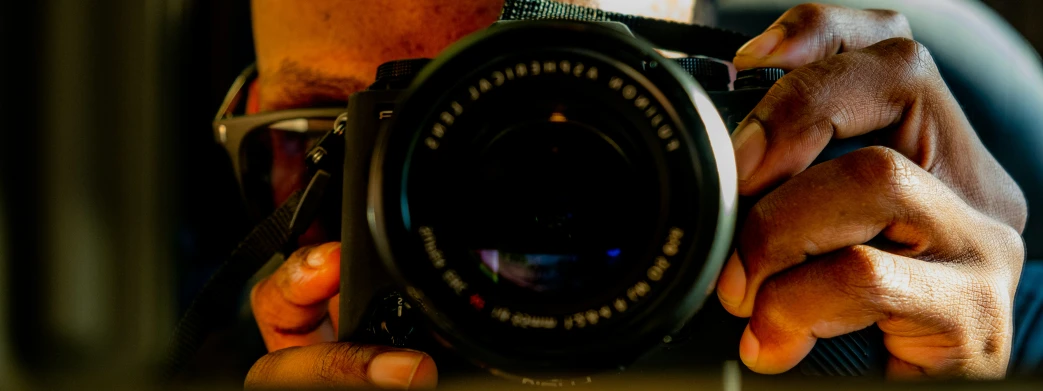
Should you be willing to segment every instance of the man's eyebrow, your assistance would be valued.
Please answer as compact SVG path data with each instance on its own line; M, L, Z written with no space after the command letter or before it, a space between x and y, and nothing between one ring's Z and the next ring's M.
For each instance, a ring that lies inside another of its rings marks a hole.
M271 92L281 95L276 99L271 100L279 107L271 107L267 109L284 109L304 107L314 107L337 106L345 105L350 94L364 89L369 85L365 81L352 77L335 76L321 72L311 67L303 66L297 62L289 59L283 59L275 72L270 73L269 80L261 81L265 84L280 86L279 91Z

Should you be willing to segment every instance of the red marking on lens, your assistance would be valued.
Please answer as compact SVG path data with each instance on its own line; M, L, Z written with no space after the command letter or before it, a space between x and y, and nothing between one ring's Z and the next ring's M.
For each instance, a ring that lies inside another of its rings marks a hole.
M481 310L483 309L485 305L485 301L484 300L481 296L477 294L473 294L470 298L469 303L477 310Z

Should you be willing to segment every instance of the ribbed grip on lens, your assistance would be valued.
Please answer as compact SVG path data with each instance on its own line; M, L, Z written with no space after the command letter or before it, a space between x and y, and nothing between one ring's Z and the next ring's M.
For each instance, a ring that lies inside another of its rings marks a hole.
M878 376L882 375L888 356L882 340L883 335L881 330L874 325L859 331L827 339L819 339L810 353L799 363L799 369L802 374L813 376Z

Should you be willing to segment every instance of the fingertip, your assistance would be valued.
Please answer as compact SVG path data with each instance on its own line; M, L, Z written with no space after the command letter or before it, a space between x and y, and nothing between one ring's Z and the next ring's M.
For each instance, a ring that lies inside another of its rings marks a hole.
M717 293L723 307L730 313L736 316L744 316L740 311L740 307L743 302L746 291L746 279L745 270L737 251L734 251L722 270L717 283Z
M758 364L760 352L760 343L757 337L753 333L749 325L748 324L739 343L739 352L740 358L747 367L756 372L760 372L759 369Z
M309 250L306 255L304 263L308 268L317 269L331 267L336 267L339 271L340 257L340 242L332 242L320 245Z
M435 361L429 356L425 354L422 360L418 366L410 385L410 389L431 389L436 387L438 382L438 371Z
M370 381L381 388L402 389L428 389L437 386L437 368L432 358L428 355L422 352L407 350L394 350L381 353L374 357L369 365L368 374Z
M736 59L742 58L747 59L752 62L766 58L776 51L784 39L786 34L782 25L776 25L771 27L763 33L752 39L742 46L736 53ZM740 66L736 64L737 69Z
M738 179L740 183L749 182L750 179L761 165L767 151L767 139L766 132L763 125L758 120L750 118L746 120L731 136L735 153Z
M290 258L270 279L274 281L284 299L293 304L300 306L310 306L327 300L339 292L340 278L340 244L334 242L299 250L292 254Z

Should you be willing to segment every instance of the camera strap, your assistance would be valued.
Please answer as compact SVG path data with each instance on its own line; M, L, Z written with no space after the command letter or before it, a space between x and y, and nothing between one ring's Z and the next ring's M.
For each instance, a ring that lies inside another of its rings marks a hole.
M701 55L730 61L741 46L752 38L740 33L708 26L689 24L605 11L598 9L546 0L506 0L500 19L511 20L563 19L581 21L618 22L627 26L633 33L650 41L658 48L685 53L691 55Z
M289 252L293 248L288 248L309 226L316 217L324 195L332 177L339 172L343 159L344 140L343 136L344 122L341 116L333 129L323 136L307 154L308 172L312 173L311 179L305 188L291 194L278 208L251 231L214 273L197 295L179 321L169 342L165 365L165 376L173 377L192 359L211 332L234 321L243 288L254 275L277 254Z

